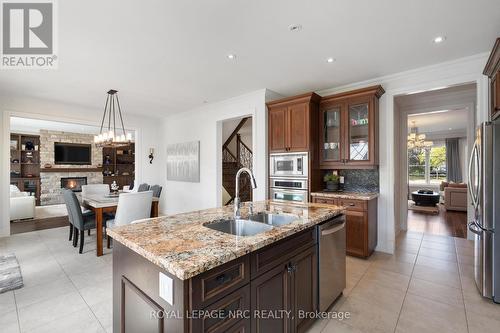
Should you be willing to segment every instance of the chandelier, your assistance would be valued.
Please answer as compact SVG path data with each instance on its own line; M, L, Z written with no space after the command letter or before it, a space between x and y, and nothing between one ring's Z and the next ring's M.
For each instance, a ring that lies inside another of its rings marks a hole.
M433 141L426 141L426 135L422 133L423 134L419 134L418 131L417 127L415 125L415 121L411 121L412 125L410 128L410 132L407 137L407 145L408 149L423 148L429 148L433 145Z
M117 90L112 89L107 92L107 96L99 134L94 137L94 143L99 147L115 147L126 146L132 142L132 134L125 131L119 100L118 99ZM121 134L117 133L116 126L117 116L119 121L118 128ZM107 121L107 131L105 126Z

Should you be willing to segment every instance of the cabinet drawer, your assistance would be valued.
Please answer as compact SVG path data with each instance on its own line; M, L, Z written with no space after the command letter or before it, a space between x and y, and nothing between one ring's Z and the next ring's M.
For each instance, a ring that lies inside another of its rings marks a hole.
M314 202L317 203L328 204L333 205L337 205L337 199L329 198L322 198L316 197L315 199L314 197Z
M248 285L235 291L204 309L205 313L209 313L210 315L204 316L200 316L201 318L192 319L192 332L208 332L212 333L225 332L243 332L248 331L249 319L243 318L243 314L248 314L250 310L250 285Z
M344 206L345 206L347 210L364 211L368 210L367 209L367 201L361 200L341 199L339 199L339 205Z
M287 238L276 243L259 250L251 255L251 261L252 279L284 262L296 254L301 252L312 245L316 244L316 233L314 227L303 232L298 235Z
M201 274L195 277L191 280L192 306L193 309L201 309L246 284L250 281L250 259L248 255L234 260L221 266Z

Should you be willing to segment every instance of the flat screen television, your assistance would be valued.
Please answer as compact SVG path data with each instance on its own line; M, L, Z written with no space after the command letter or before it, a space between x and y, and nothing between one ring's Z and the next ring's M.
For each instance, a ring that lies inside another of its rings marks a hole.
M54 144L55 160L55 164L66 164L87 165L92 165L91 156L91 144L84 144L64 143L56 142Z

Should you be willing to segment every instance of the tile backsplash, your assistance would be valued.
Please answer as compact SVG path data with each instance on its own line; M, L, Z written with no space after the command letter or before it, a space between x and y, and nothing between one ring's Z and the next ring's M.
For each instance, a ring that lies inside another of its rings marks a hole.
M379 169L350 169L348 170L339 170L339 175L345 177L344 191L365 192L379 192Z

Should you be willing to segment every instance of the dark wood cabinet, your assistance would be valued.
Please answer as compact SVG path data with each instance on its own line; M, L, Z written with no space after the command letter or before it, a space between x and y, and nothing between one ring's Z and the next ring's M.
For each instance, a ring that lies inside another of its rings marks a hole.
M30 195L35 197L35 201L37 206L41 204L40 198L41 194L40 171L40 137L37 135L10 133L10 184L18 187L20 191L29 193Z
M353 256L365 258L369 257L373 252L377 244L377 199L367 200L361 200L319 197L313 196L313 202L327 204L344 206L346 209L346 242L347 254Z
M490 81L490 120L493 120L500 116L500 38L497 38L494 46L487 63L485 68L483 74L488 76Z
M127 185L131 185L135 179L135 143L129 143L131 144L119 147L103 147L103 183L111 185L114 180L120 188Z
M375 86L323 97L320 103L319 126L319 134L320 168L325 169L370 168L378 166L378 101L384 92L382 86Z
M268 117L269 121L268 127L269 137L269 150L271 153L282 152L307 152L311 150L313 144L317 142L315 128L311 127L314 122L317 122L318 104L321 97L314 93L309 93L292 97L267 103L269 115Z
M299 311L312 312L317 311L317 252L316 231L313 227L296 234L186 280L181 280L164 271L143 257L116 241L113 250L113 328L114 332L169 332L212 333L227 332L242 333L255 332L264 333L269 332L286 333L305 332L315 320L310 318L300 318ZM160 296L160 288L159 277L163 274L172 279L173 297L171 304ZM168 315L151 317L152 313L162 313Z
M251 282L251 301L253 309L262 313L266 312L279 313L284 315L276 318L259 318L252 315L252 332L267 332L286 333L292 331L292 320L285 314L290 313L285 311L292 311L291 288L291 278L288 263L282 263L257 278Z

